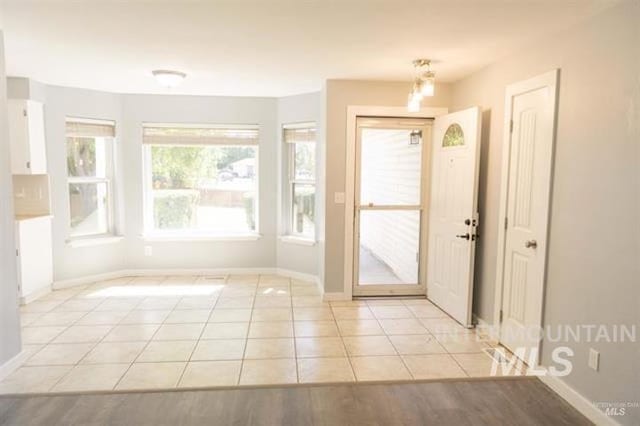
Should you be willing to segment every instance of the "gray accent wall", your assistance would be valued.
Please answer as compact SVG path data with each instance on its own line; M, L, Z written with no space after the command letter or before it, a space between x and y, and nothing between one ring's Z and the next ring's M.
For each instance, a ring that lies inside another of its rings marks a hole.
M276 215L277 191L277 151L276 147L277 103L276 98L176 96L140 95L123 95L123 126L124 156L123 160L126 215L127 259L128 268L143 269L160 269L165 268L188 269L230 268L265 268L276 267L276 253L277 219ZM260 126L259 157L259 231L261 238L254 241L146 241L143 237L143 195L142 126L143 122L171 123L256 124ZM144 256L144 246L152 246L153 256Z
M44 103L48 168L52 195L54 280L59 281L129 269L189 269L282 268L310 275L318 274L318 245L309 247L280 242L277 237L285 232L280 220L282 177L279 173L282 153L280 128L283 123L298 121L319 121L320 95L316 93L280 98L225 97L160 95L127 95L47 85L24 78L8 78L9 93L12 98L32 99ZM261 239L249 241L169 241L146 240L143 235L143 169L142 126L144 122L246 124L258 124L260 128L259 163L260 176L259 224ZM74 247L69 244L69 209L67 187L65 120L66 116L112 120L116 122L116 170L114 196L116 233L124 237L119 241L90 246ZM145 256L145 246L152 247L152 256ZM322 221L324 211L318 210L318 222ZM318 150L322 152L322 144L318 142Z
M455 110L477 105L483 109L480 197L480 239L476 262L474 312L483 320L493 324L496 259L503 136L505 86L556 68L560 68L558 119L553 174L547 278L543 324L555 330L561 325L600 324L610 327L622 324L640 328L640 25L640 2L624 2L586 23L555 36L523 47L515 54L453 85L452 104ZM543 346L542 365L551 365L551 352L555 347L567 345L574 350L573 373L562 379L591 402L640 401L640 343L584 342L578 343L550 343ZM600 372L592 371L587 365L589 347L600 351ZM640 407L616 419L624 424L640 424Z
M21 346L16 269L16 249L15 245L12 178L10 168L7 105L3 34L0 28L0 201L0 337L0 366L14 357L21 351Z
M315 122L319 127L320 113L320 93L315 93L305 94L278 98L278 127L277 132L278 136L276 142L278 146L279 195L278 208L278 235L286 234L290 228L288 223L290 219L287 213L290 199L287 195L287 188L289 184L289 172L287 162L288 157L287 148L282 141L282 125L303 122ZM312 247L283 241L279 239L276 243L277 247L277 267L316 276L318 272L318 241ZM320 209L318 202L324 195L316 184L315 223L317 233L322 231L320 223L324 215L324 211ZM316 143L316 169L319 169L321 157L324 148L323 141L319 136ZM315 180L318 182L318 173Z
M123 132L122 111L122 101L119 95L90 90L41 85L46 97L40 100L32 91L30 98L44 102L48 173L50 178L51 197L53 217L53 234L54 280L70 279L84 276L111 272L123 269L126 265L125 240L112 243L83 247L73 247L68 244L70 233L66 153L65 117L75 117L113 120L116 124L115 160L115 180L118 184L113 188L115 229L121 235L125 229L124 188L125 177L123 165L123 157L125 141L121 136Z

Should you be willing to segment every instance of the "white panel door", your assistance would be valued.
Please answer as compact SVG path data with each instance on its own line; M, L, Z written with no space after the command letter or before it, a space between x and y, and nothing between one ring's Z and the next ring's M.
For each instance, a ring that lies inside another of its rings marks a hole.
M544 277L546 258L546 242L551 174L553 131L555 104L555 85L539 84L537 88L525 87L519 92L507 97L507 101L511 106L511 122L506 211L502 307L501 343L528 360L532 349L537 350L539 341L537 336L541 323ZM526 354L516 351L525 347Z
M437 117L433 129L432 179L428 236L427 297L464 326L471 326L472 320L473 269L478 216L477 211L477 194L480 144L481 112L479 108L475 107L458 112Z

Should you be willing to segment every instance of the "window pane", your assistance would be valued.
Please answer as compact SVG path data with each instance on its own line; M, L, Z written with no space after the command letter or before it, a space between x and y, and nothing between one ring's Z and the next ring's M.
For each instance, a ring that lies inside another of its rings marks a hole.
M315 185L311 184L301 184L293 183L293 212L292 216L293 222L293 233L306 236L313 238L315 234L314 217L315 191Z
M361 210L360 215L359 280L359 285L391 284L418 284L419 267L420 217L420 212L416 210Z
M107 159L106 138L76 137L69 137L67 140L67 156L68 176L73 177L106 177L107 163Z
M412 144L410 129L393 129L365 128L362 132L361 140L360 177L360 205L366 205L370 203L377 205L419 205L421 198L421 169L422 143Z
M294 143L294 180L302 179L305 180L314 180L315 174L315 143Z
M70 213L71 221L71 236L79 236L97 234L104 234L108 232L108 210L107 205L108 191L108 187L107 183L71 183L69 187Z
M256 229L256 216L257 148L252 146L151 146L152 190L154 228L160 230L180 230L203 231L222 234L245 233Z

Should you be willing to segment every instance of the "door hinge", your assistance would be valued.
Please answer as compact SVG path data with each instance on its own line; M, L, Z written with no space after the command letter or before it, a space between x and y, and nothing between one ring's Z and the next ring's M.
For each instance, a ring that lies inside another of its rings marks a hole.
M510 120L509 127L509 132L512 133L513 131L514 124L513 120Z
M505 217L504 220L504 229L507 229L508 227L508 217Z
M503 319L503 310L500 310L499 315L499 322L502 323Z
M416 262L420 263L419 262L419 252L416 252Z
M29 169L31 168L31 164L30 162L26 162L26 168Z
M16 249L16 257L19 257L19 249Z
M26 117L27 117L28 114L26 109L23 109L23 116Z

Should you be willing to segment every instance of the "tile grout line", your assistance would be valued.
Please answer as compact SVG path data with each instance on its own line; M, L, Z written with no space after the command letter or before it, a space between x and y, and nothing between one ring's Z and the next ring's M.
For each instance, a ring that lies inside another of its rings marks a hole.
M244 341L244 347L241 362L240 370L236 384L236 386L239 386L244 368L246 351L247 351L248 341L249 336L250 332L254 309L258 290L261 277L261 275L258 275L258 279L255 285L255 289L249 319L247 330Z
M402 363L412 379L416 380L415 376L409 368L404 359L400 354L396 347L393 344L386 331L380 322L380 320L373 309L371 309L374 317L378 323L384 334L384 335L397 355L400 359ZM405 309L416 319L412 311L405 306L403 301L403 303L401 306Z
M169 313L158 326L158 327L150 337L147 341L142 349L129 365L129 366L114 385L111 390L116 390L118 386L131 369L131 368L153 340L153 338L159 331L173 310L172 309ZM169 277L165 277L160 284L162 284ZM144 300L148 298L144 298L137 306L140 306ZM130 281L133 282L133 280Z
M351 370L353 376L354 382L360 382L357 377L353 364L352 360L345 343L344 342L344 337L339 327L338 326L334 311L333 312L333 307L329 301L329 308L334 322L338 331L338 335L342 344L343 349Z
M174 387L178 388L182 380L190 362L193 355L198 347L202 336L215 307L218 303L219 297L216 297L215 302L211 308L197 340L196 339L195 344L192 349L179 377ZM175 312L176 310L181 311L176 308L185 297L184 295L174 307L174 309L168 314L167 318L171 316L171 313ZM198 276L194 281L193 285L196 285L202 276Z
M49 389L48 391L52 390L72 373L75 369L75 368L81 364L82 360L84 360L88 354L92 352L106 337L116 325L110 327L111 328L102 338L95 342L93 346L73 365L67 373L62 375ZM94 312L97 308L108 300L108 298L95 306L93 310L89 311L84 315L80 318L83 318L89 314L89 313ZM83 291L87 290L97 283L93 283ZM83 293L82 292L76 293L78 294ZM68 342L71 344L73 342ZM71 326L67 327L70 328Z
M294 310L293 301L293 291L292 284L290 276L288 279L289 289L289 296L291 316L292 332L293 338L294 354L294 358L296 377L296 383L300 383L300 376L298 359L297 340L297 336L295 324Z

